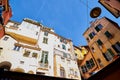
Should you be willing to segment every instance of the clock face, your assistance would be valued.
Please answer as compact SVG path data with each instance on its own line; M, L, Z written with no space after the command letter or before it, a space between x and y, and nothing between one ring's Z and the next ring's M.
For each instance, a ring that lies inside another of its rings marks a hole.
M90 13L90 16L93 18L97 18L101 13L101 8L97 7L96 7L92 9Z

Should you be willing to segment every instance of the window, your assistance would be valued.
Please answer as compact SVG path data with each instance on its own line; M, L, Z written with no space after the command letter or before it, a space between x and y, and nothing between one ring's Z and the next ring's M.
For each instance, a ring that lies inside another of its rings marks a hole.
M4 39L3 40L7 41L9 37L4 37Z
M45 38L43 38L43 43L47 44L48 42L48 38L43 37Z
M89 61L86 61L86 67L89 69L91 69L91 65Z
M86 65L82 65L84 66L81 66L82 72L85 73L89 70L87 69Z
M96 26L95 29L98 33L102 28L103 26L100 24Z
M32 57L37 58L38 54L37 53L33 53L32 56Z
M70 60L71 56L68 52L67 57L68 58L69 58Z
M98 57L97 61L101 68L102 67L104 66L102 63L101 59L99 58Z
M120 42L118 42L114 45L112 45L112 47L120 56Z
M24 61L20 61L20 64L24 64Z
M97 41L98 45L102 46L101 45L103 44L101 40L100 39Z
M95 64L92 58L91 58L89 62L90 62L91 66L91 68L95 66Z
M63 40L64 39L60 38L60 42L63 42Z
M36 35L38 35L38 32L36 32Z
M90 39L91 39L95 36L95 32L91 32L89 35Z
M26 50L25 51L23 55L25 57L29 57L30 53L30 51Z
M3 49L4 48L0 47L0 56L1 54Z
M63 51L63 57L67 58L67 53L64 53Z
M111 49L107 49L107 52L103 54L106 60L109 61L113 59L114 55L114 54Z
M21 47L19 46L17 46L15 45L13 50L18 51L19 51Z
M18 27L18 24L16 23L14 23L13 27Z
M64 42L63 43L67 44L67 40L63 38L60 38L60 42Z
M107 30L104 34L106 35L106 37L110 39L111 38L112 38L111 32L110 34Z
M86 61L86 67L89 69L93 68L95 65L93 59L91 58L90 60Z
M87 42L91 41L89 39L89 38L86 38Z
M57 46L60 47L60 45Z
M63 67L61 67L60 70L60 76L65 78L65 71Z
M47 36L48 36L48 32L44 32L44 35Z
M42 51L42 55L41 59L40 63L41 61L41 65L42 67L46 67L49 66L45 64L48 64L48 51Z
M67 44L67 40L64 39L63 43Z
M62 49L66 50L66 47L63 43L62 45Z
M78 75L76 70L75 73L76 78Z
M74 75L74 70L72 69L70 69L70 74Z

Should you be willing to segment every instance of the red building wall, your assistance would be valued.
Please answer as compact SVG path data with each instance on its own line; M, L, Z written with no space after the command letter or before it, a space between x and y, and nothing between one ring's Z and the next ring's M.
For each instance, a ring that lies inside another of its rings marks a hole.
M5 7L5 11L3 11L3 15L2 15L4 23L4 25L6 25L8 20L9 20L12 15L12 11L9 5L9 0L2 0L2 5L6 6ZM0 38L3 37L3 36L5 32L4 33L5 29L4 31L4 26L0 25Z

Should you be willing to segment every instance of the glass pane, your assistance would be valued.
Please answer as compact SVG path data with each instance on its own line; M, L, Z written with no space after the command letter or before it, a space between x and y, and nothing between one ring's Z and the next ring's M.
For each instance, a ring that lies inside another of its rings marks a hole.
M98 45L102 45L103 44L101 40L100 39L97 41Z
M104 34L107 36L105 37L111 38L112 36L107 30Z

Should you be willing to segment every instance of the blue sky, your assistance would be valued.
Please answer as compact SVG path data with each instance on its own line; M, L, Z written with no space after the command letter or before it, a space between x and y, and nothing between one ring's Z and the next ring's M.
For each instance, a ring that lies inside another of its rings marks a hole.
M84 37L83 38L83 34L85 31L89 26L90 21L92 21L95 19L90 18L89 14L91 9L95 7L100 7L102 10L102 14L98 17L100 18L105 16L113 20L118 23L118 21L120 26L120 18L117 18L117 19L110 13L99 3L98 4L98 0L10 0L10 4L12 9L13 15L11 19L11 20L15 21L20 22L25 18L29 18L40 22L45 26L52 28L54 28L55 32L60 35L67 38L72 39L72 40L74 44L75 45L79 46L83 45L87 45L87 43ZM88 6L87 4L88 2Z

